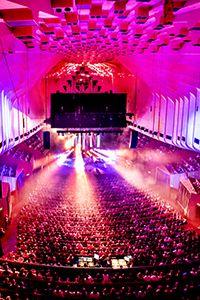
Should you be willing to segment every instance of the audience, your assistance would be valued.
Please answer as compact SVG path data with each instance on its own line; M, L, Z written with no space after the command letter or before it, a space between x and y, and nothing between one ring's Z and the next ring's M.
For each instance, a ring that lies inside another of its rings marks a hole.
M200 169L200 157L198 153L194 158L190 157L186 160L187 159L182 159L181 162L177 163L179 162L170 163L166 164L166 167L170 173L174 174L181 173L185 173L197 171Z
M107 177L98 181L99 187L99 202L93 202L89 209L86 202L81 203L81 207L76 203L70 200L70 195L65 199L49 199L49 192L44 196L39 193L32 197L22 210L18 221L17 252L15 259L25 262L33 262L69 266L76 265L80 256L88 256L93 257L96 252L99 256L99 261L94 263L104 267L109 267L112 263L112 256L116 256L120 257L131 256L131 258L128 262L128 266L153 265L158 265L181 262L195 258L199 258L198 248L199 246L199 236L194 232L181 226L184 222L171 207L165 205L161 198L155 196L149 192L141 192L127 186L126 182L118 178L112 179ZM112 189L110 185L111 180L116 181L119 189ZM82 216L82 212L88 210L88 215L85 220ZM56 191L51 191L51 195L56 194Z
M11 253L11 260L0 260L0 292L3 299L43 299L47 297L51 299L59 298L112 299L163 299L199 300L200 252L200 242L199 235L193 230L187 226L186 222L171 206L166 204L158 195L154 195L151 190L138 190L118 175L105 173L100 175L97 179L93 176L90 198L84 197L78 201L76 191L70 190L70 180L56 186L50 186L47 182L42 184L31 195L20 213L17 224L17 244L16 253Z
M13 177L15 177L16 173L16 168L14 168L10 166L8 166L4 164L5 165L0 165L0 176Z
M25 151L18 148L12 147L14 148L12 148L5 153L8 155L10 155L15 158L20 159L24 161L30 162L30 161L32 157L32 155L28 153L25 153Z
M39 136L38 134L34 134L34 135L30 137L30 138L25 141L25 143L27 146L36 150L43 153L44 151L43 141Z

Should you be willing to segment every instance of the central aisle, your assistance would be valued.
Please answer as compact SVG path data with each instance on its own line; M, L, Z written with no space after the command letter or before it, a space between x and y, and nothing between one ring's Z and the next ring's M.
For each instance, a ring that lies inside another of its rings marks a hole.
M6 257L9 257L9 252L13 251L15 260L23 260L30 263L51 264L66 266L84 266L84 259L92 264L88 266L96 265L105 267L114 266L135 266L157 264L167 264L176 262L176 245L173 241L181 231L182 251L187 259L191 254L187 229L183 225L183 221L171 207L157 195L153 194L150 190L139 190L120 175L125 175L115 166L116 171L109 165L95 163L93 167L86 171L65 165L59 166L54 162L27 181L23 191L20 204L14 208L12 223L3 242L3 247ZM198 239L193 231L195 243L195 254L199 251ZM169 236L170 240L165 241L165 236Z
M58 166L55 161L45 168L40 170L27 180L24 186L20 192L20 202L13 207L12 218L11 224L6 232L6 235L2 241L4 252L4 257L10 258L10 252L16 252L17 222L19 218L20 210L24 210L28 204L28 206L33 205L33 210L35 210L35 217L37 225L40 221L40 210L45 209L52 212L52 214L56 214L56 211L62 211L62 217L67 221L70 217L70 225L67 231L71 234L73 240L77 234L80 239L80 235L89 236L94 238L98 237L98 225L103 230L103 211L99 199L102 191L105 197L106 192L105 187L106 181L109 185L109 177L118 176L116 172L109 166L105 166L101 168L101 174L97 172L96 168L94 166L89 169L89 171L78 171L72 166L65 166L67 165ZM109 186L109 198L111 195L111 186ZM57 226L56 222L51 224L51 226ZM27 221L27 229L30 225ZM105 181L103 186L101 180ZM116 191L116 185L113 190Z

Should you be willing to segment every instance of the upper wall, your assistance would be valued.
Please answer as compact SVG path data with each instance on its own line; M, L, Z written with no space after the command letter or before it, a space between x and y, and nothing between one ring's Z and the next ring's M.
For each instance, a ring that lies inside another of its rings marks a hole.
M143 29L143 38L139 39L138 45L133 52L119 57L118 59L134 76L135 82L132 102L136 104L132 106L132 113L134 113L132 120L134 129L141 131L153 137L175 145L181 147L199 151L200 147L199 95L200 77L200 36L198 28L200 12L198 5L195 7L195 1L187 1L186 6L175 14L173 25L165 28L160 33L156 33L154 41L146 42L144 33L145 27Z

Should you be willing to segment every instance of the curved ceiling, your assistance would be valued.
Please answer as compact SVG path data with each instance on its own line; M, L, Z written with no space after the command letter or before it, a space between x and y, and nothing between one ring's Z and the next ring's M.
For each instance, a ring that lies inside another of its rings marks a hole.
M180 97L189 92L194 92L195 88L200 86L199 77L200 58L199 54L200 38L200 2L196 0L180 1L141 0L119 1L95 0L42 0L38 1L20 0L11 1L1 0L0 5L0 44L2 50L0 54L1 66L1 72L0 76L1 86L5 88L7 93L26 93L39 80L57 64L56 69L63 68L63 64L73 63L81 65L105 63L115 60L123 64L130 72L139 74L143 81L158 93L162 93L172 97Z

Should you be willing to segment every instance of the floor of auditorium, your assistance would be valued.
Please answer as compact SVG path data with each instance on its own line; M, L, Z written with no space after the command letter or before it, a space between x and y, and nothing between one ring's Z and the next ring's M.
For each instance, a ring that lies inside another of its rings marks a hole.
M26 181L24 186L20 192L20 201L14 205L12 213L12 219L11 223L6 231L6 235L2 239L2 243L4 254L4 258L10 258L10 252L15 252L16 243L17 225L17 219L21 209L24 205L29 197L40 187L44 184L44 185L53 187L55 191L57 186L58 187L65 184L70 185L70 189L74 195L74 199L80 203L82 201L86 201L87 198L90 198L90 201L95 201L95 188L97 188L97 184L93 186L93 182L97 182L99 176L104 176L107 174L111 175L111 174L116 172L126 179L132 184L135 178L136 184L142 179L139 174L135 173L131 170L126 169L119 164L114 166L107 165L102 168L98 168L98 169L94 167L86 170L87 171L77 170L71 166L58 166L55 161L48 166L38 171L34 174L28 179ZM194 228L196 232L200 232L197 228L200 224L200 222L188 222L188 226ZM167 202L168 200L173 204L172 199L166 199ZM142 182L147 181L145 177ZM57 196L61 196L59 193Z

